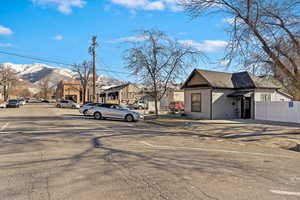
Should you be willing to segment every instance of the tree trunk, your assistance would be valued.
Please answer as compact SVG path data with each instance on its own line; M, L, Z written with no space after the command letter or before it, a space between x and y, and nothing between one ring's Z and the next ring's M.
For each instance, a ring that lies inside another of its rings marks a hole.
M157 118L158 116L158 101L156 96L155 101L155 114Z
M7 101L6 96L6 86L4 84L3 89L3 93L4 101Z
M158 100L159 102L158 97L157 91L155 88L155 114L157 118L159 113L158 104Z
M4 91L4 101L7 101L8 99L8 86L6 85L3 87Z
M46 99L47 99L48 95L47 94L47 89L45 87L43 98Z
M85 85L83 88L83 101L82 99L83 104L86 104L86 94L87 88Z

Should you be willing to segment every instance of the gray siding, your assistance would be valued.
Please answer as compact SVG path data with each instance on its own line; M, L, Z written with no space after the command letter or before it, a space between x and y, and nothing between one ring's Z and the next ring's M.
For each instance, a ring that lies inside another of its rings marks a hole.
M261 96L261 94L271 94L271 101L291 101L292 99L280 93L273 89L256 89L255 92L255 101L260 102L258 101L262 101Z
M211 89L185 89L184 92L185 111L185 114L190 117L197 119L210 119L211 117L210 113L211 107ZM193 93L201 93L201 112L192 112L191 109L191 94Z
M227 95L235 91L233 90L215 89L212 94L213 110L212 108L213 115L213 119L232 119L239 118L240 116L240 101L236 98L231 98L227 97Z

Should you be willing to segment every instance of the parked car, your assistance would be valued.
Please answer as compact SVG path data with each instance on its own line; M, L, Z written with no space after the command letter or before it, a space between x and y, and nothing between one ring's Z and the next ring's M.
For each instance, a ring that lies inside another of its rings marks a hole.
M20 106L24 106L26 103L25 99L18 99Z
M20 104L18 100L16 99L12 99L8 100L8 101L6 105L7 108L19 108L20 106Z
M41 100L42 103L50 103L50 101L45 99Z
M2 101L0 101L0 108L6 108L6 103Z
M88 110L87 113L89 115L95 116L93 117L98 120L108 118L123 119L126 121L131 122L140 120L140 119L144 117L139 113L128 109L116 104L101 104L100 106L94 107Z
M169 110L173 112L180 111L184 111L184 102L182 101L174 101L170 103L169 106Z
M148 107L147 103L143 100L139 100L134 103L128 106L132 109L137 109L142 110L143 109L147 109Z
M78 109L80 108L79 104L78 104L71 100L63 100L59 101L56 105L57 108L67 108Z
M87 115L87 111L92 108L96 106L99 106L103 103L97 103L89 102L91 103L87 103L81 106L80 107L79 112L84 115L86 116Z
M40 103L42 102L38 99L33 98L29 99L28 99L27 103Z

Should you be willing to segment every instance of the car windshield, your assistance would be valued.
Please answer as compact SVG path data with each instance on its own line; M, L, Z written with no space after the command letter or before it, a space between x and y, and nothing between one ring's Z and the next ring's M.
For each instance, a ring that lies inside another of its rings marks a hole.
M86 103L88 104L84 104L84 106L94 106L96 104L94 103Z
M129 109L120 105L111 105L111 108L115 109L124 110Z
M17 100L9 100L9 103L17 103L19 101Z

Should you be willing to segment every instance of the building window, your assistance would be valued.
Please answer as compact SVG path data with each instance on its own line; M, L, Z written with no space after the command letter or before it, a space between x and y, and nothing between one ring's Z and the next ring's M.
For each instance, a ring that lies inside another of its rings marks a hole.
M271 94L261 94L261 101L266 102L270 102L271 100Z
M135 94L132 92L128 92L128 99L134 99Z
M195 93L191 94L191 111L194 112L201 112L201 93Z

